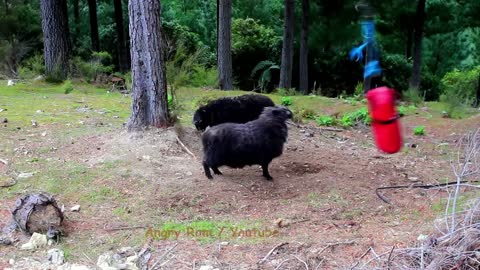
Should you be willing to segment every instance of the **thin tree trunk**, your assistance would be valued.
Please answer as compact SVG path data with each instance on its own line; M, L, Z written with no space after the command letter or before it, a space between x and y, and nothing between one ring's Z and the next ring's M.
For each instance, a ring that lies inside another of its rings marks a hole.
M414 44L414 56L413 63L412 74L410 82L410 87L414 89L418 89L420 85L421 79L421 72L422 52L422 48L423 32L425 17L425 4L426 0L418 0L418 3L416 13L415 23Z
M308 71L308 46L309 24L309 0L302 0L302 27L301 31L300 50L299 68L300 72L299 77L299 89L303 94L307 94L309 89L308 88L309 84Z
M167 104L167 87L164 55L163 55L160 13L160 0L129 0L128 11L129 9L129 24L132 70L132 113L127 126L129 131L139 129L146 126L165 127L169 126L169 114Z
M121 72L125 72L129 70L130 66L129 56L126 44L125 37L123 17L122 0L114 0L115 17L116 25L117 39L118 61L118 67Z
M4 0L5 14L5 15L9 15L10 11L9 13L9 5L8 0Z
M69 67L70 48L67 9L67 5L66 1L50 0L41 0L42 27L44 38L44 54L46 73L47 78L55 80L63 80L67 78Z
M291 88L292 75L293 57L294 25L294 0L285 0L284 15L284 25L283 40L282 53L281 64L280 77L279 88L284 88L286 89Z
M89 13L90 25L90 30L91 40L92 50L97 52L100 51L99 35L98 30L97 11L96 0L88 0Z
M219 0L218 13L219 13L218 26L218 75L219 85L220 89L225 90L229 90L233 89L232 74L232 68L231 45L231 22L232 0Z

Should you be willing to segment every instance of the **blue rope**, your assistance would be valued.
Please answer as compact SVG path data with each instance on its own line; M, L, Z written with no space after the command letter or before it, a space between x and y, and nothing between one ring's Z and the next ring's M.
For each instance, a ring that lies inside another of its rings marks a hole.
M361 32L364 39L364 43L357 47L352 49L349 54L351 60L358 61L363 60L363 51L366 47L366 46L370 44L373 46L375 51L375 42L374 38L375 34L375 26L373 20L369 20L361 22ZM364 70L364 78L380 75L382 71L381 67L380 67L378 59L376 59L377 54L374 54L371 61L366 64Z

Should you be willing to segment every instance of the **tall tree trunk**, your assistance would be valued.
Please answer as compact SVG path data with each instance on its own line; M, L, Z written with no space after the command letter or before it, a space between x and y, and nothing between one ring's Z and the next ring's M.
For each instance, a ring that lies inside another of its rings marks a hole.
M100 51L99 35L98 30L97 11L96 0L88 0L89 13L90 25L90 30L91 40L92 50L97 52Z
M165 62L162 45L162 41L160 11L160 0L129 0L128 8L129 14L129 24L132 70L132 112L127 126L130 131L142 128L146 126L165 127L169 126L169 114L167 104L167 88Z
M10 11L9 13L9 4L8 0L4 0L5 14L5 15L9 15Z
M410 82L410 87L415 89L419 89L421 78L421 70L422 52L422 48L423 32L425 17L425 4L426 0L418 0L416 12L415 24L414 43L414 56L413 63L412 74Z
M80 34L80 20L79 1L81 0L73 0L73 6L74 22L75 26L74 28L75 32L75 36L74 43L76 44L79 38Z
M309 0L302 0L302 27L301 31L300 50L299 68L300 72L299 77L299 90L304 94L308 93L309 80L308 75L308 46L309 24Z
M127 49L124 30L123 14L122 5L122 0L114 0L115 17L116 25L117 39L118 61L118 67L121 72L125 72L129 70L130 66L129 57L130 57Z
M70 48L67 9L67 5L66 1L50 0L41 0L42 27L44 38L44 54L46 73L47 78L55 80L63 80L67 78L69 67Z
M286 89L291 88L292 75L293 57L294 26L294 0L285 0L284 15L284 25L283 40L282 53L281 64L280 77L279 88L284 88Z
M219 0L218 13L218 56L218 75L219 85L220 89L225 90L229 90L233 89L232 74L232 68L231 45L231 22L232 0Z

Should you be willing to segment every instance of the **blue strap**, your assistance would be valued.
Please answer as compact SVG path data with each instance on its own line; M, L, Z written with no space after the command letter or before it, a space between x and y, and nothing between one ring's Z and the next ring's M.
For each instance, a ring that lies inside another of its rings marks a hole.
M375 40L374 42L375 32L375 26L373 20L369 20L361 22L361 31L364 42L363 44L359 46L352 49L349 54L351 60L358 61L363 60L363 50L367 47L365 46L369 45L375 46ZM382 70L379 63L378 59L375 59L377 54L374 54L372 60L365 65L364 78L371 76L376 76L381 74Z

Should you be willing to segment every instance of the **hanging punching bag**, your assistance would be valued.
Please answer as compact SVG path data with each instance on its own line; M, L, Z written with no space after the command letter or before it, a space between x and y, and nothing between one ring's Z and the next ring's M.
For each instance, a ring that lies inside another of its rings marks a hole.
M377 87L379 88L372 89L367 92L367 99L369 112L372 119L372 130L375 142L378 149L386 153L392 154L397 152L401 149L402 143L401 133L398 114L395 107L395 91L387 87Z

